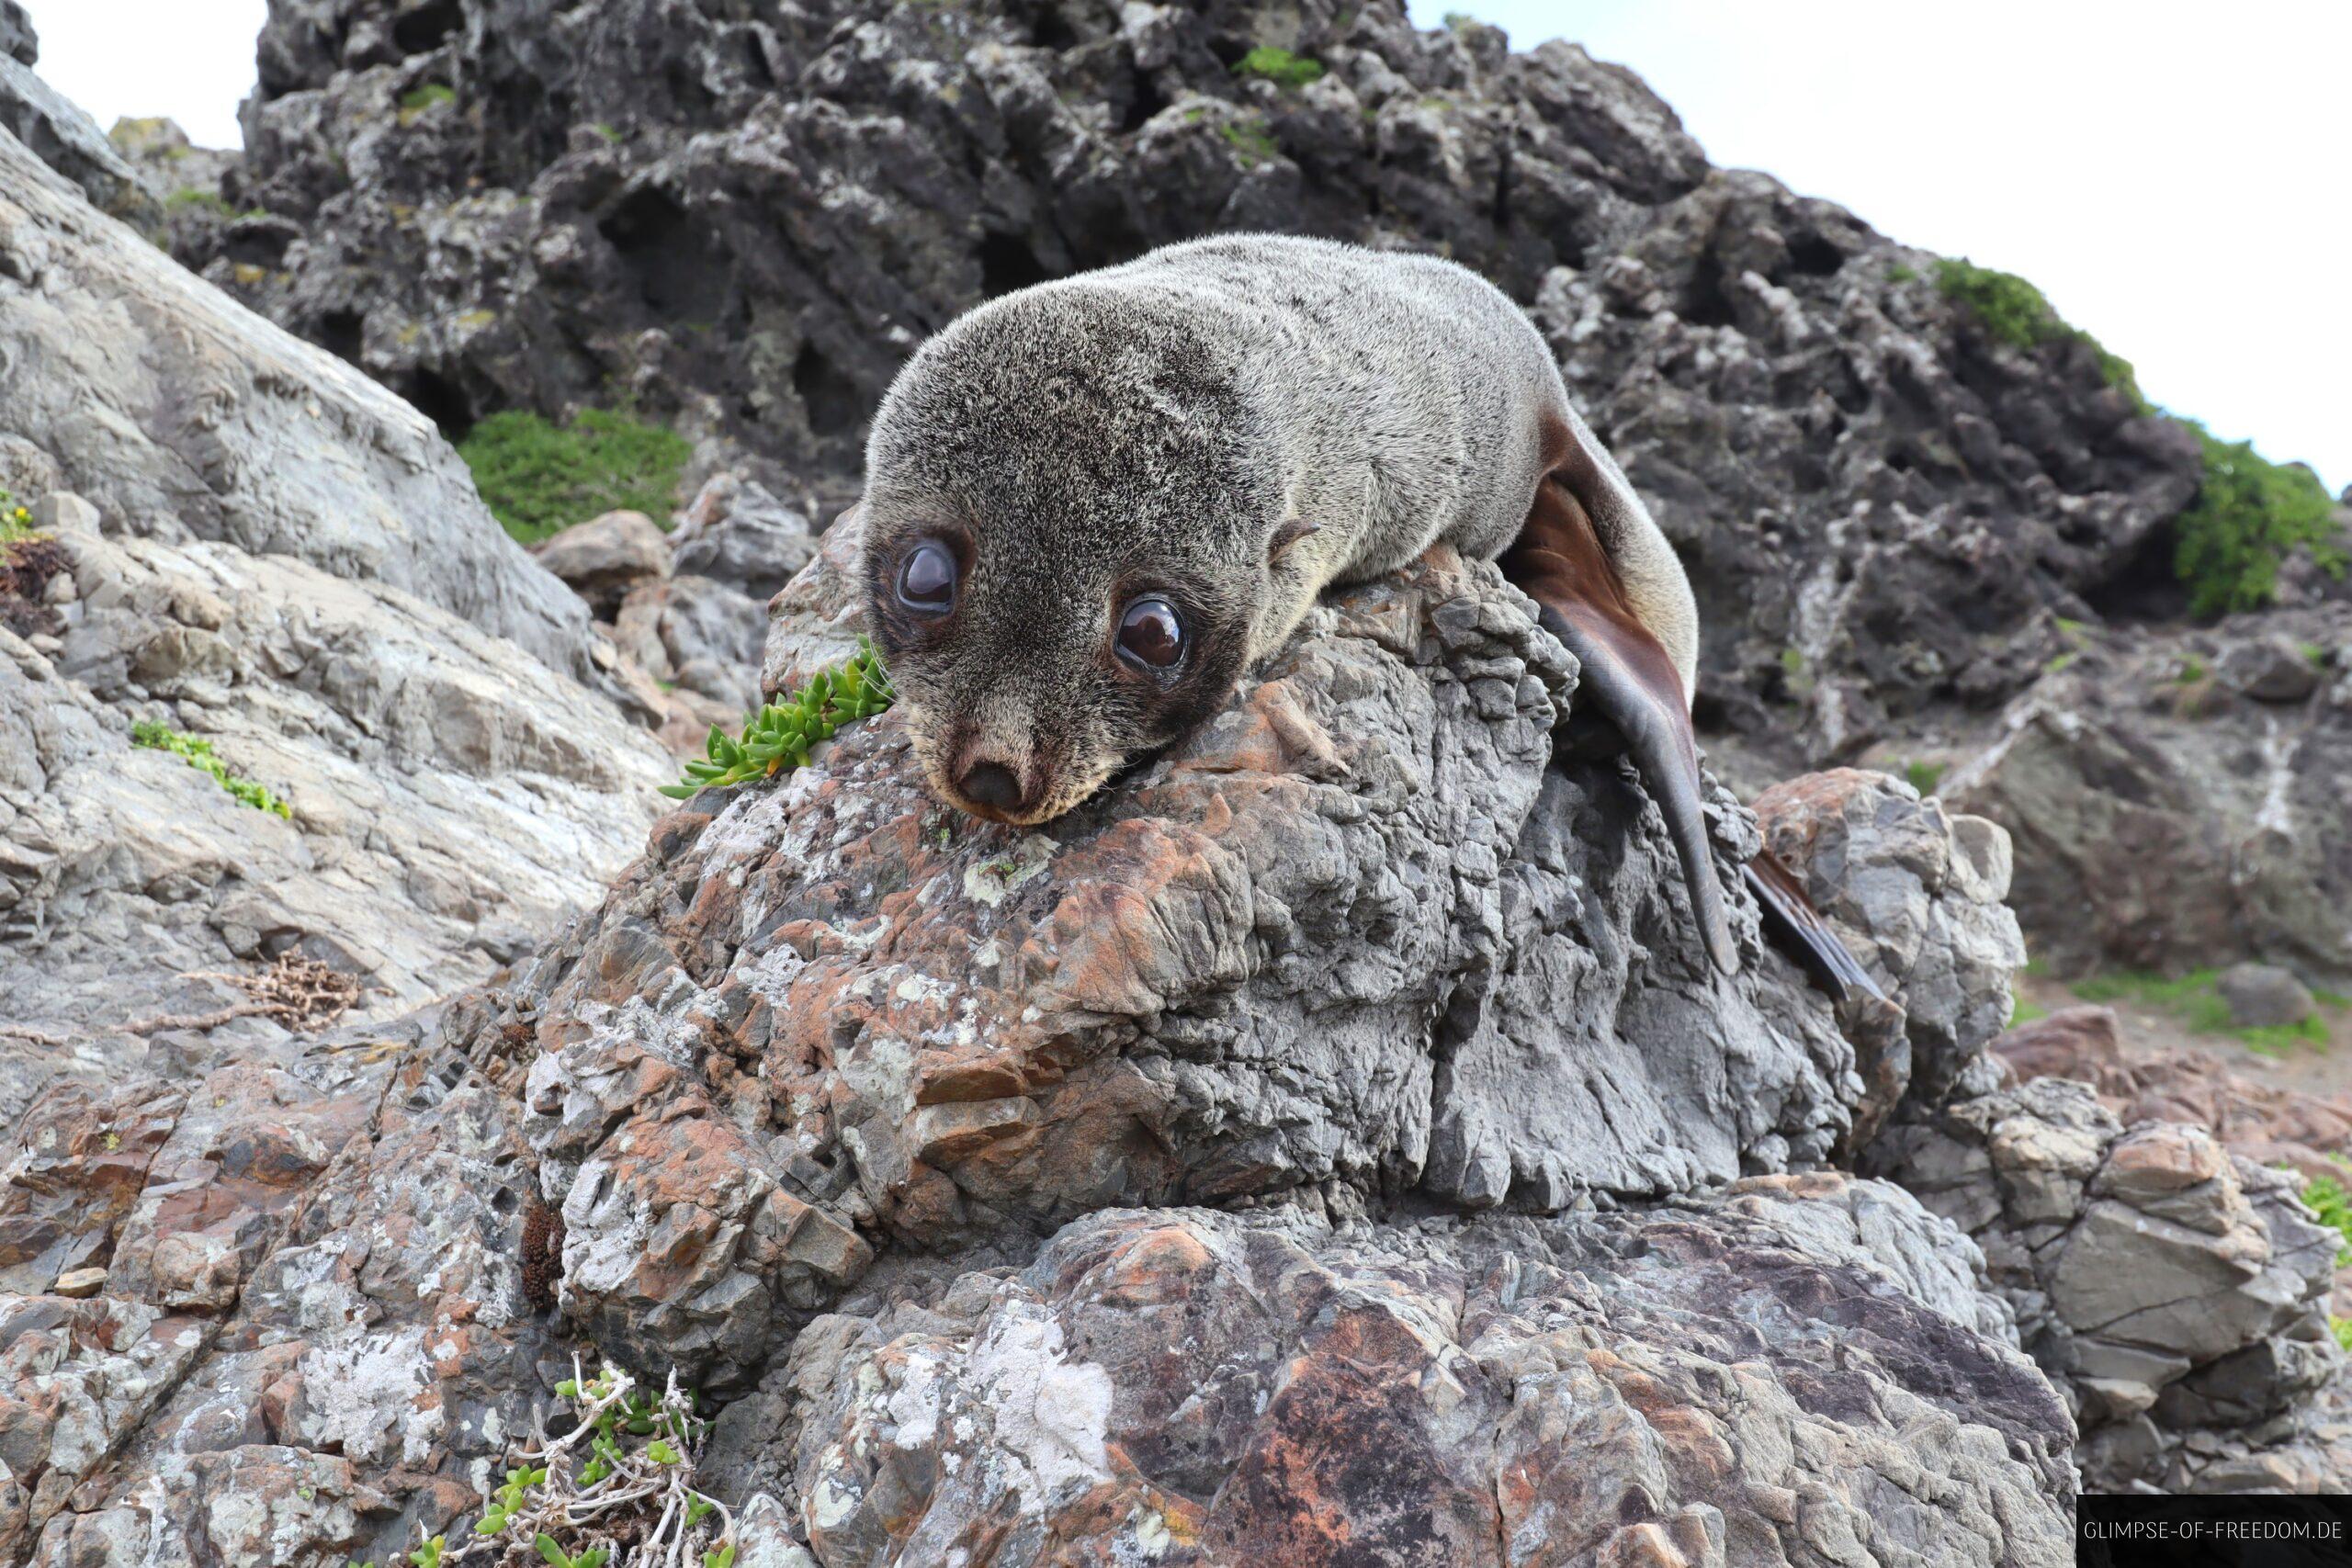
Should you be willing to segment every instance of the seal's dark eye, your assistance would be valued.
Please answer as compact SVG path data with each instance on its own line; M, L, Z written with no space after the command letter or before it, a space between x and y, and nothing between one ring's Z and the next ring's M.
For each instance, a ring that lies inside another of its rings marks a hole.
M958 572L957 564L952 552L941 542L926 539L916 544L901 559L897 592L900 604L919 613L931 615L944 615L953 607Z
M1144 597L1132 602L1122 614L1115 644L1121 656L1130 663L1149 671L1165 671L1176 665L1184 652L1184 630L1181 617L1172 605L1160 597Z

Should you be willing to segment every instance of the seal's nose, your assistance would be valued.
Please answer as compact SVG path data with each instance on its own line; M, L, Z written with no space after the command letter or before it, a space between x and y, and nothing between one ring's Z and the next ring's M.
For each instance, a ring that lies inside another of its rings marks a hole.
M1015 774L1003 764L991 761L979 761L969 765L957 779L957 790L968 800L995 811L1012 813L1024 805L1024 793Z

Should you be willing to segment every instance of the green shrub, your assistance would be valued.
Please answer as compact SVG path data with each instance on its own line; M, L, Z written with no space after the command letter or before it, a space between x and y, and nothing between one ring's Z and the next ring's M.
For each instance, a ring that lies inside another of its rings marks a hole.
M2273 601L2279 564L2297 548L2304 548L2330 574L2342 577L2348 558L2332 517L2332 503L2319 481L2307 470L2271 463L2256 453L2249 443L2222 443L2190 421L2203 449L2203 477L2196 500L2176 521L2175 572L2190 589L2192 614L2211 616L2258 608Z
M2338 1267L2352 1267L2352 1194L2338 1179L2326 1176L2312 1178L2303 1188L2300 1196L2320 1223L2336 1231L2341 1238L2336 1258Z
M17 502L11 492L0 487L0 546L42 536L33 525L32 515L28 508Z
M2107 385L2121 389L2134 409L2143 414L2154 411L2139 389L2132 364L2104 348L2093 335L2064 321L2033 284L2015 275L1976 265L1964 258L1940 258L1936 265L1936 285L1945 297L1968 309L1989 334L2028 353L2053 344L2081 342L2095 352Z
M404 117L413 117L437 107L454 102L457 95L451 86L439 83L425 83L402 95L398 103Z
M2352 1353L2352 1318L2333 1315L2330 1320L2332 1331L2340 1348L2348 1353Z
M705 759L687 761L681 784L662 786L661 794L685 800L707 788L721 788L760 778L773 777L806 763L814 746L835 734L842 725L885 712L897 695L871 642L861 637L860 651L840 664L819 672L795 695L766 705L748 718L739 737L730 738L714 725L707 737Z
M1923 797L1933 795L1942 777L1948 770L1948 764L1941 762L1913 761L1905 764L1905 778Z
M1326 66L1316 59L1297 55L1285 49L1261 46L1252 49L1231 68L1236 76L1266 80L1284 87L1301 87L1319 79L1327 73Z
M480 423L458 446L487 505L512 536L522 543L535 543L574 523L619 508L642 512L667 525L691 446L675 433L603 410L581 412L569 426L560 427L535 413L514 412L496 413Z
M133 724L132 742L135 747L165 750L211 777L222 789L245 805L290 819L291 806L260 784L232 773L214 753L210 741L182 734L159 722L145 719Z

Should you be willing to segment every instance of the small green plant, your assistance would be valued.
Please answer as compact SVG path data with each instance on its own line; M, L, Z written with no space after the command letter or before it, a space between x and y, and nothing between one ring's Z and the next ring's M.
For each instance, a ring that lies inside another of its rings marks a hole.
M233 210L225 198L216 191L195 188L184 188L172 192L164 201L167 210L202 209L227 218Z
M676 502L680 479L692 449L676 433L605 410L582 411L567 426L559 426L535 413L511 411L492 415L476 425L458 446L487 505L513 537L527 545L576 523L615 509L637 510L665 524Z
M2311 1179L2302 1189L2301 1196L2321 1224L2336 1231L2340 1238L2336 1259L2337 1267L2352 1267L2352 1191L2335 1178L2324 1175Z
M2188 422L2203 446L2203 475L2196 500L2176 521L2175 574L2189 587L2192 615L2212 616L2260 608L2275 599L2278 568L2296 549L2305 549L2328 574L2341 579L2349 559L2326 491L2307 469L2268 462L2247 443L2221 442L2195 422Z
M2194 684L2205 679L2209 671L2204 660L2192 653L2183 655L2174 678L2177 684L2185 685Z
M617 144L624 140L623 134L618 128L608 122L596 122L592 129L601 137L608 142Z
M2306 660L2316 668L2325 669L2329 661L2329 652L2325 646L2316 642L2305 642L2301 645L2301 649Z
M1285 49L1260 46L1250 50L1232 68L1233 75L1265 80L1283 87L1302 87L1323 77L1328 69L1319 60L1296 54Z
M0 545L6 545L44 536L35 528L31 511L17 502L11 492L0 487Z
M2333 1315L2330 1320L2331 1328L2338 1346L2347 1353L2352 1353L2352 1318Z
M1236 150L1244 167L1252 170L1263 163L1279 156L1280 147L1261 121L1227 122L1218 128L1219 136Z
M662 795L687 800L703 789L727 787L754 779L772 777L805 764L815 744L831 737L844 724L880 714L891 705L896 694L871 641L862 638L859 651L842 663L820 671L797 694L766 705L748 718L740 736L730 738L714 725L707 739L706 756L684 763L684 779L679 784L662 786Z
M1901 285L1916 281L1919 276L1917 270L1905 263L1897 262L1890 265L1885 274L1885 279L1889 284Z
M453 87L442 83L429 82L412 89L401 96L399 104L402 124L411 123L418 117L434 108L455 102L457 95Z
M2048 1018L2048 1010L2013 994L2012 1013L2009 1021L2009 1027L2014 1027Z
M2049 344L2078 342L2087 344L2096 355L2106 384L2123 392L2136 412L2143 414L2154 412L2138 387L2131 363L2107 351L2091 334L2065 321L2033 284L2016 275L1977 265L1963 258L1940 258L1936 265L1936 285L1944 296L1967 309L1991 336L2029 353Z
M487 1568L533 1554L549 1568L606 1568L626 1541L632 1563L701 1563L704 1568L731 1568L737 1552L732 1517L722 1504L694 1487L694 1466L709 1425L695 1415L695 1396L672 1379L659 1395L641 1390L628 1375L608 1365L594 1379L576 1373L557 1385L556 1393L570 1404L577 1424L560 1438L548 1438L544 1418L535 1417L535 1437L513 1456L517 1461L455 1549L445 1535L432 1536L406 1556L413 1568L449 1568L478 1558ZM375 1568L354 1561L348 1568Z
M1943 762L1913 761L1905 765L1905 778L1922 797L1933 795L1949 765Z
M132 743L137 747L167 751L213 778L222 789L245 805L290 819L292 814L290 805L258 784L233 774L215 754L209 740L182 734L157 721L142 720L133 724Z

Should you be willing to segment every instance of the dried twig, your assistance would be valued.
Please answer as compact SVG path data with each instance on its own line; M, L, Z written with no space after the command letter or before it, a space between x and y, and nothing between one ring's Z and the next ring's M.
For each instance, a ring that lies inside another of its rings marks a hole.
M260 976L200 971L180 976L184 979L218 981L245 992L248 999L201 1014L161 1014L130 1021L93 1033L114 1032L144 1035L173 1030L209 1031L243 1017L270 1017L295 1032L329 1026L355 1005L362 990L359 980L319 961L287 953ZM27 1039L46 1046L66 1046L74 1038L25 1026L0 1023L0 1034Z

